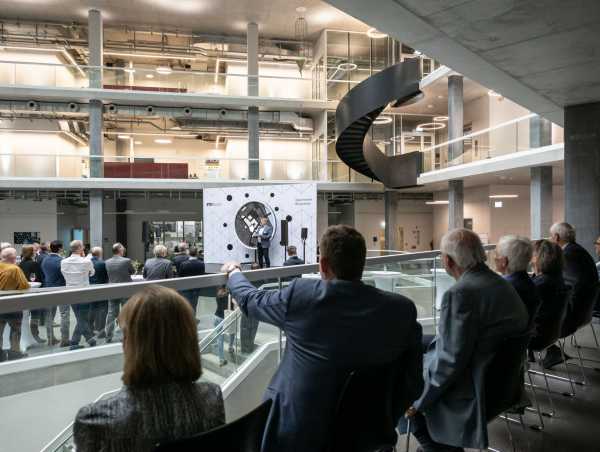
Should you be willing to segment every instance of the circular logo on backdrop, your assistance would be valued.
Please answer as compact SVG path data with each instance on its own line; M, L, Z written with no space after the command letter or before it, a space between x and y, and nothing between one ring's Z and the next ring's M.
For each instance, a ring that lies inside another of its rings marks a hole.
M272 239L276 231L276 224L275 215L272 209L268 206L260 202L254 201L245 204L237 211L235 218L235 229L237 237L245 247L252 249L257 248L257 239L253 235L260 225L260 217L267 217L272 228L272 233L270 239Z

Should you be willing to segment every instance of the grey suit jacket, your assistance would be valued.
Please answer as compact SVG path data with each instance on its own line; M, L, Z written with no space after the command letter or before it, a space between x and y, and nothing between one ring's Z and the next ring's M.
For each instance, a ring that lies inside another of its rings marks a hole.
M512 285L488 268L484 263L463 274L456 284L446 291L443 297L439 322L438 333L424 356L424 391L414 405L425 417L431 437L437 442L458 447L487 448L487 423L485 415L483 379L486 365L490 362L498 345L503 338L525 332L528 322L527 310Z
M271 225L267 224L264 227L260 226L259 227L257 231L262 227L262 233L257 235L261 240L256 245L262 248L269 248L271 244L271 235L273 232L273 228Z
M178 439L201 433L219 426L225 424L224 404L219 386L211 383L170 383L141 388L125 387L115 394L107 398L83 407L77 413L73 429L77 452L148 452L154 450L156 443Z
M386 364L400 359L404 362L402 390L397 395L408 402L404 408L421 393L422 354L421 327L416 319L416 308L410 300L400 295L382 291L362 283L339 280L296 279L281 291L258 290L240 273L233 273L229 279L228 287L241 309L248 317L272 324L284 330L286 337L286 349L281 363L267 389L265 398L274 400L265 435L262 452L321 452L327 445L339 395L350 371L359 367Z
M143 275L145 280L158 280L172 278L173 276L173 264L170 260L163 258L152 258L147 260L144 266L143 271Z
M109 279L109 283L123 283L132 281L131 277L135 272L131 259L117 255L112 257L105 261L106 269Z

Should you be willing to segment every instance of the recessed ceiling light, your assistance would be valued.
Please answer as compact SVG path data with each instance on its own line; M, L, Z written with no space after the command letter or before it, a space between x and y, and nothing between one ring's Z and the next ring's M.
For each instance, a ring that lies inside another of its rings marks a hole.
M434 107L434 105L433 104L429 104L428 103L427 108L431 108L430 109Z
M449 201L445 200L438 200L434 201L426 201L425 204L430 205L448 205L449 203Z
M156 68L156 72L160 74L167 75L172 73L172 69L168 66L159 66Z
M367 31L366 35L372 39L381 39L387 37L387 34L380 32L376 29L375 28L371 28Z
M141 141L135 141L134 144L136 145L140 145L144 143Z
M300 6L296 8L296 12L300 14L306 13L307 9L307 8L303 6Z
M443 122L448 121L448 116L435 116L433 119L434 122Z
M490 195L489 198L492 199L506 199L517 198L520 196L517 194L506 194L502 195Z
M172 140L170 139L162 138L159 138L154 140L154 142L158 144L171 144L172 142Z
M502 208L503 206L503 202L501 201L495 201L494 203L494 207L497 208Z
M121 134L117 136L118 139L122 139L123 140L132 138L130 136L130 135Z
M385 228L386 223L384 222L386 221L382 221L380 224L381 228Z
M347 62L348 63L342 63L338 64L337 69L344 72L351 71L357 69L357 65L355 63L351 63Z
M438 95L437 98L440 99L444 99L444 96L442 95Z
M418 125L415 130L416 132L431 131L432 131L440 129L445 128L445 124L441 122L432 122L430 123L423 123Z
M154 75L152 74L146 74L146 78L151 79L155 78L154 77Z
M374 125L382 125L391 123L393 119L389 116L378 116L373 122Z

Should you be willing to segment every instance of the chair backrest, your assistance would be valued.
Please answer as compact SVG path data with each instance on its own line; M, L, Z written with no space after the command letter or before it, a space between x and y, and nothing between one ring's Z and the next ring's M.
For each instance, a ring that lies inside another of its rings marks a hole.
M397 434L395 429L400 418L412 401L412 397L402 397L402 391L406 385L404 385L402 359L381 365L362 368L351 371L340 396L335 416L329 452L371 452L392 450L397 441Z
M593 316L594 309L600 289L600 283L596 283L594 287L587 293L585 297L579 297L580 299L572 298L570 308L567 312L562 333L561 338L567 337L573 334L581 328L591 323Z
M260 452L266 423L271 409L272 401L268 400L246 415L233 422L206 432L190 437L160 444L156 447L155 452L197 452L201 451L222 452Z
M524 371L527 345L531 336L531 330L522 334L504 339L499 345L492 359L487 366L485 370L485 414L488 422L500 414L516 406L523 399L524 391Z
M563 326L570 303L571 291L568 287L563 286L563 289L558 292L556 297L560 297L561 302L554 305L555 309L545 315L542 323L538 323L535 327L536 328L535 335L530 342L530 349L534 351L541 351L553 344L561 337ZM539 308L544 310L544 307Z

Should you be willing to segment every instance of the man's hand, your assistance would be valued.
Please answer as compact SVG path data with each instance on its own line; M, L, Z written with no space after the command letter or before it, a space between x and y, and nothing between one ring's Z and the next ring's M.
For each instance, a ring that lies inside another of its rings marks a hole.
M415 416L418 412L417 410L414 406L410 406L406 411L404 416L406 417L404 418L411 418Z
M228 276L235 271L240 271L241 269L240 264L232 261L233 262L228 262L223 265L221 269L221 273L226 273L227 275Z

